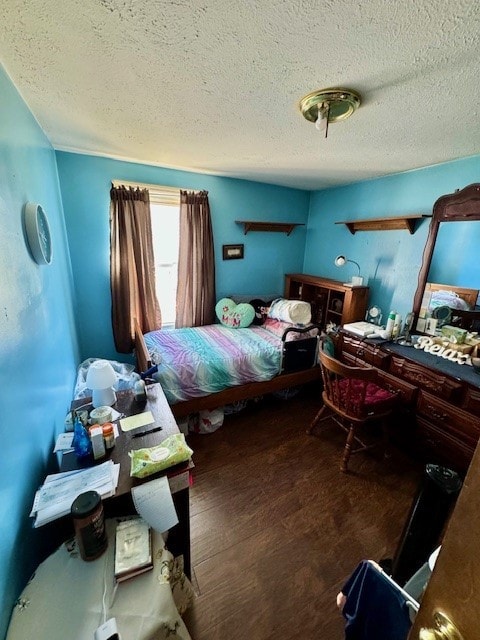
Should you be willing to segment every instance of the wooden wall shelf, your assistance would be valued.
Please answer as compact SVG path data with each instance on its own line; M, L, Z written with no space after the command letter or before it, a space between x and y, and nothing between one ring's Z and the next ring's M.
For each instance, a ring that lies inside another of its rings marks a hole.
M282 232L287 234L285 235L290 235L293 230L296 226L304 226L304 223L293 223L271 222L250 221L236 220L235 222L239 224L244 226L244 236L250 231L257 231Z
M386 217L371 219L367 219L335 222L335 224L342 224L346 225L350 232L354 234L358 231L389 230L408 230L410 234L414 234L416 223L423 218L431 217L431 215L421 214L413 214L409 215L394 217Z

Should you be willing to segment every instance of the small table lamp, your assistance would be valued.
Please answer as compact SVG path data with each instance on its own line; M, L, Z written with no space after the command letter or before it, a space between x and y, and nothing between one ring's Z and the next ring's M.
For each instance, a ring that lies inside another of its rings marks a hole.
M351 263L356 265L358 269L358 276L352 276L352 279L350 285L355 286L363 286L363 278L360 274L360 267L358 263L352 260L348 259L343 255L338 255L335 259L334 263L338 267L342 267L347 263Z
M94 409L103 406L112 406L116 401L116 395L113 386L117 379L115 372L112 366L108 361L102 360L96 360L89 367L86 378L86 387L92 390L92 402Z

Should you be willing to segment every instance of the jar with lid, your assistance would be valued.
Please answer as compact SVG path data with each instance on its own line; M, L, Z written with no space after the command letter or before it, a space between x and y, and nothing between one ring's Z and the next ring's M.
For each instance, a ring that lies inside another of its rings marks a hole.
M115 438L114 431L112 423L108 422L102 425L104 441L105 441L105 447L107 450L113 448L115 444Z
M71 509L71 513L73 520L76 538L82 560L88 561L96 559L106 550L108 543L105 526L103 506L101 496L95 491L88 491L79 495L72 504Z

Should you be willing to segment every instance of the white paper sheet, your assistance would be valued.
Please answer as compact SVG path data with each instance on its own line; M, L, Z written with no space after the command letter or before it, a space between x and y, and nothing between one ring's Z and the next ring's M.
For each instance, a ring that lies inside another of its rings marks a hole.
M167 476L164 476L132 488L132 495L134 504L139 515L156 531L162 533L167 531L178 523L178 518L173 501Z
M100 465L76 471L49 475L40 489L36 492L32 509L30 515L35 517L34 527L38 527L70 513L71 506L76 497L86 491L95 490L104 498L114 495L119 476L119 465L108 461Z
M74 433L72 432L67 432L65 433L61 433L57 438L54 450L54 453L61 451L68 451L72 450L72 445Z

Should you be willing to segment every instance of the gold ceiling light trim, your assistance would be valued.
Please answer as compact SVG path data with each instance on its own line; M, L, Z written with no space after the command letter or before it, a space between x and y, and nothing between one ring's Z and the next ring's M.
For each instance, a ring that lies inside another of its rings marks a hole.
M325 130L325 137L327 137L329 124L344 120L352 115L361 104L361 96L355 91L349 89L337 88L328 88L311 92L301 99L299 105L300 110L306 119L316 124L317 129L321 130Z

